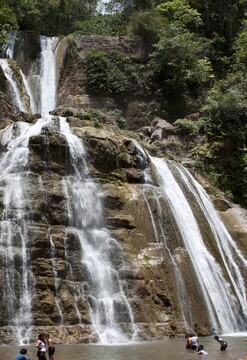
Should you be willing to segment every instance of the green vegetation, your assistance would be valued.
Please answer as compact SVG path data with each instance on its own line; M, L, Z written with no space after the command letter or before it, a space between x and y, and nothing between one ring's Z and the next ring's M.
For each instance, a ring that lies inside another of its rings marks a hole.
M127 25L126 18L120 13L113 16L110 14L94 14L96 15L87 19L75 21L73 28L73 30L78 32L78 34L85 35L89 35L93 34L107 36L121 36L126 34L126 29Z
M113 94L116 96L123 94L131 90L134 83L133 75L131 71L133 63L129 57L119 52L115 51L111 51L110 53L106 53L102 51L93 50L86 53L86 57L85 64L88 78L87 81L87 91L90 93L99 94L103 93L107 95Z
M7 37L7 36L10 30L16 30L18 29L18 25L15 10L8 6L8 2L4 0L0 0L0 50L6 41Z
M177 119L174 123L174 124L176 127L176 132L180 134L187 135L188 135L192 137L199 134L204 132L204 123L203 119L197 120L199 121L195 121L188 119Z
M174 122L178 133L184 134L190 139L203 136L203 143L192 142L191 153L195 160L197 168L235 200L247 206L247 73L247 0L111 0L108 5L108 12L102 14L97 11L98 0L0 0L0 46L3 44L10 29L31 30L48 36L69 34L74 32L86 35L93 34L115 36L132 35L139 36L145 47L145 56L140 60L115 51L108 53L101 51L91 51L87 53L84 65L87 73L87 93L102 94L121 99L139 98L153 100L160 104L160 108L155 114ZM114 113L120 127L126 127L126 122L121 113ZM200 120L192 120L187 116L193 112L200 113Z
M97 2L96 0L49 0L51 1L43 0L0 0L5 2L5 3L12 11L17 20L20 30L33 30L41 34L49 36L58 35L66 35L74 31L74 26L76 22L89 17L92 15L95 9Z

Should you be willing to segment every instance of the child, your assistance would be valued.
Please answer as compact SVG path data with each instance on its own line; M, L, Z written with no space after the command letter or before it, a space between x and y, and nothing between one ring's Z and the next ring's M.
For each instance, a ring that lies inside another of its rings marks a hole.
M198 346L198 355L208 355L208 354L204 349L204 344L203 346L202 344Z

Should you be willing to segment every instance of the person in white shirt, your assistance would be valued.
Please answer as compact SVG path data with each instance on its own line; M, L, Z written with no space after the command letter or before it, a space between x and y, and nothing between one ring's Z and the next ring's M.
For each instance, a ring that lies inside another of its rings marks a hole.
M190 338L190 348L193 350L197 350L198 346L198 338L194 333Z
M40 360L47 360L46 357L47 344L46 343L46 338L45 334L39 334L39 336L37 340L35 345L37 348L38 349L37 356L39 359Z
M202 344L198 346L198 355L208 355L208 354L204 349L204 344L203 346Z

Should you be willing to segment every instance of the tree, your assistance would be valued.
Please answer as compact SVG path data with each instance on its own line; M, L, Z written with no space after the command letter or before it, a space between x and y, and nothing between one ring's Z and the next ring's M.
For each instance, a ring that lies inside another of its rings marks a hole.
M215 33L225 38L227 42L232 43L238 31L242 21L244 17L245 12L247 9L247 5L245 0L207 0L201 1L197 0L199 1L194 2L202 16L204 24L205 32L206 36L213 37Z
M139 11L144 11L154 9L156 5L157 5L162 1L154 0L113 0L109 2L108 6L108 10L117 12L121 12L125 13L128 17L132 15L134 12Z
M18 24L21 30L32 29L30 30L37 29L38 32L39 30L40 25L40 21L42 14L42 13L39 7L39 1L37 0L18 0L18 2L14 0L6 0L9 6L15 14ZM46 7L45 5L43 11L46 12Z
M173 1L169 1L163 2L157 6L157 11L163 16L166 23L179 22L189 29L194 30L195 30L203 25L203 23L200 14L196 9L192 8L186 0L171 0Z
M56 6L52 10L50 14L51 24L55 20L54 29L54 33L62 35L66 35L74 31L75 26L73 25L77 22L90 18L94 14L97 3L97 0L59 0ZM44 20L45 23L45 17Z
M9 6L16 15L17 20L21 30L33 30L40 34L49 36L66 35L73 31L75 22L79 20L83 20L93 14L97 4L97 0L49 0L51 1L43 0L17 0L6 0Z
M73 31L79 31L80 34L85 35L90 35L94 34L108 36L121 36L126 35L127 31L127 26L126 17L124 17L122 13L108 14L103 14L99 13L85 20L79 20L74 22L73 27Z
M211 146L213 152L212 157L211 166L213 165L218 176L218 180L216 185L220 186L224 191L231 192L234 200L247 207L247 151L246 147L247 139L247 107L246 88L236 84L237 81L231 78L220 82L209 92L206 104L203 110L206 130L209 136L208 140L209 144L213 145L218 144L218 146ZM247 85L247 79L245 78L245 85Z
M190 86L194 86L201 87L207 83L212 76L212 70L209 62L206 56L206 44L203 39L199 37L195 34L187 30L179 23L174 23L167 25L163 31L158 42L154 46L154 51L151 55L150 65L155 73L158 80L162 83L162 87L173 92L179 92L184 90Z
M234 68L237 69L241 69L245 72L246 71L247 61L247 22L246 20L243 24L243 27L241 31L238 35L238 36L234 45L235 55L235 63Z
M195 6L201 14L204 25L204 33L207 38L212 39L212 49L210 57L214 65L215 70L219 76L224 77L230 67L233 48L232 47L235 39L240 29L242 22L246 16L247 8L247 4L246 0L206 0L202 1L196 0L192 0Z
M18 28L17 22L15 14L12 9L8 6L6 1L4 0L0 0L0 50L6 41L8 34L10 30L17 30Z

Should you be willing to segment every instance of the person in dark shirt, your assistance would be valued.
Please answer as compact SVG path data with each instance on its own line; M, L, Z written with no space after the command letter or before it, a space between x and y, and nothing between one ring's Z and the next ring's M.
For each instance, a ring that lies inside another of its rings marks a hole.
M217 335L216 336L215 334L214 339L219 342L221 346L220 350L222 351L226 350L226 349L228 345L226 341L221 338Z

